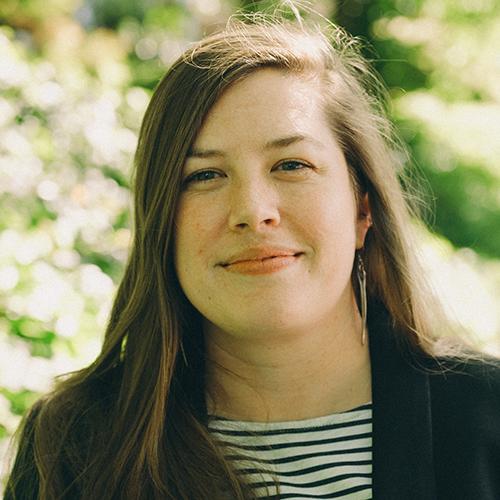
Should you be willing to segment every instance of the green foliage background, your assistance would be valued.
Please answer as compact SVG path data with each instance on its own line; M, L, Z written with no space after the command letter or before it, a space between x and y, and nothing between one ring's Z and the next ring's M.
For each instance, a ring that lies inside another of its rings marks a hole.
M236 9L259 10L276 3L231 0L1 0L0 9L0 467L6 475L7 444L24 411L51 385L55 375L82 367L97 355L115 290L125 264L130 238L129 176L139 125L152 90L165 70L190 42L220 26ZM482 347L499 352L500 325L500 4L494 0L326 0L309 3L314 9L366 41L366 52L388 88L391 98L390 112L428 186L425 196L433 214L420 229L422 255L436 289L453 319L461 322Z

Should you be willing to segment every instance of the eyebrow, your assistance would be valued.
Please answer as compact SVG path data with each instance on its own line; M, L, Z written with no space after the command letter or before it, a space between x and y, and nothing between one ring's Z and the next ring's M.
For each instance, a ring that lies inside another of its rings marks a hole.
M264 146L264 150L280 149L299 142L310 142L324 148L323 144L311 136L299 134L278 138L267 142ZM206 158L223 157L227 155L222 150L208 149L200 149L192 148L188 153L187 158L199 158L203 159Z

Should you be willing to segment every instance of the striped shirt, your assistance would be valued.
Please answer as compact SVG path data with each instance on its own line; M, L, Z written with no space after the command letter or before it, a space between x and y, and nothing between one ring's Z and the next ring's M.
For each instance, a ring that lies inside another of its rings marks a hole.
M246 483L250 485L258 498L299 500L316 498L329 499L370 500L372 495L372 404L368 403L349 411L305 420L266 423L237 421L215 416L211 417L208 427L211 433L224 448L226 458L232 461L237 471L243 475ZM276 490L276 479L279 484L279 496Z

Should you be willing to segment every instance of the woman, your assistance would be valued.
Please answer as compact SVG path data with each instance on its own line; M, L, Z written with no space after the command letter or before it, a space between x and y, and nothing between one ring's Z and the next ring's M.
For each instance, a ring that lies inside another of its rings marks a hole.
M194 45L172 66L155 91L142 125L136 157L134 244L115 302L101 353L91 366L72 375L33 407L24 423L19 450L7 488L7 498L184 499L306 498L393 499L500 499L500 371L494 362L466 361L465 356L436 357L434 304L425 293L412 253L409 210L397 179L399 169L389 126L373 93L373 82L352 40L332 27L331 32L284 21L256 18L249 22L231 21L225 30Z

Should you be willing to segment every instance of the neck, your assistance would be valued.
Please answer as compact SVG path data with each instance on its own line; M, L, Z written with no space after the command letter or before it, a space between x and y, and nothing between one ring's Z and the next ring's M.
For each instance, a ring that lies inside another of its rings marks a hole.
M209 413L237 420L256 421L281 421L306 419L348 410L366 403L371 400L370 360L368 346L361 343L361 319L353 300L353 307L322 325L316 325L306 332L296 332L275 338L268 336L264 339L246 338L220 331L212 327L205 329L207 352L207 405Z

